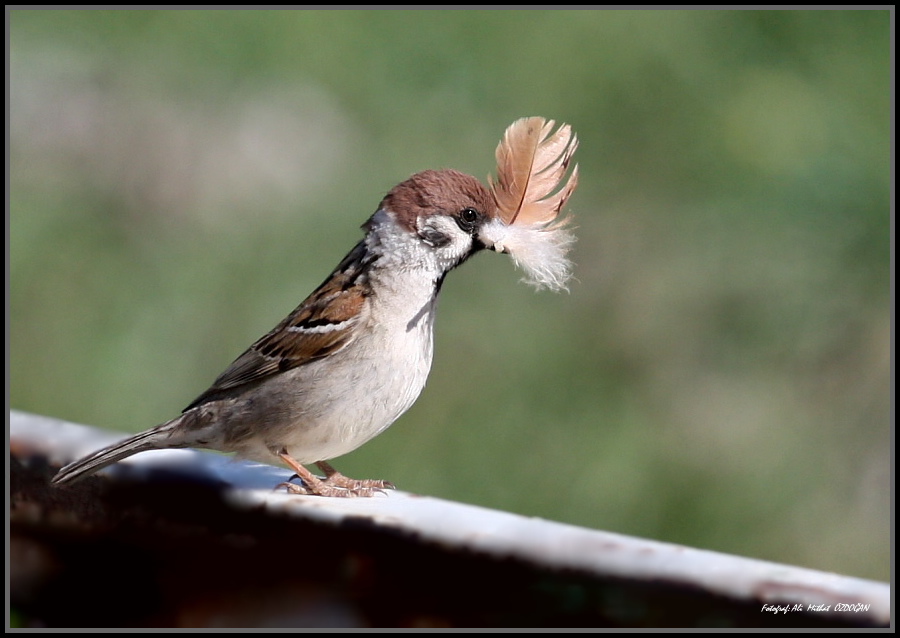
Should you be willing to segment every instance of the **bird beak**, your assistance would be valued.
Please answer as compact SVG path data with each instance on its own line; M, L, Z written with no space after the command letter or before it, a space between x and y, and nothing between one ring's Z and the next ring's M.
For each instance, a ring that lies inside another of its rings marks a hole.
M503 240L507 232L508 227L498 218L494 218L482 225L478 233L478 239L483 246L498 253L504 253L508 251L504 245Z

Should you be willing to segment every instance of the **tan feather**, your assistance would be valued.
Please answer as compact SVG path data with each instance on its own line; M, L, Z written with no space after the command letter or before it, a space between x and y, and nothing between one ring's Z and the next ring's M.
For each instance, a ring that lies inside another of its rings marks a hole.
M508 225L548 224L556 219L577 184L578 172L577 164L563 188L553 193L564 177L571 159L578 145L577 137L568 125L562 124L556 132L551 134L555 121L537 117L521 118L508 127L496 150L497 170L497 183L488 178L501 220Z

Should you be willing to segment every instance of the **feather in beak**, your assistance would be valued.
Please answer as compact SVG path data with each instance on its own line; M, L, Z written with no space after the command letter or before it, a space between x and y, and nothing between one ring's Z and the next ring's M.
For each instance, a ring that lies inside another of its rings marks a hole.
M539 288L564 289L573 269L567 254L575 238L567 227L570 218L560 218L560 212L577 185L577 164L572 170L565 184L559 189L578 144L577 137L566 123L553 132L555 122L541 117L521 118L508 127L496 150L497 180L488 177L491 193L497 205L497 214L481 228L480 237L493 250L510 254L516 265L525 271L525 281Z

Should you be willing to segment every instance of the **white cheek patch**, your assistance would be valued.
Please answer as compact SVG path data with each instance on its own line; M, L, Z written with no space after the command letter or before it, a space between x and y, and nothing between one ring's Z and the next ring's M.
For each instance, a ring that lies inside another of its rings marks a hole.
M565 223L520 225L507 225L498 219L493 219L481 228L479 235L484 242L498 252L505 252L511 256L516 266L525 271L524 281L538 288L548 288L552 290L564 290L572 272L572 263L567 256L568 252L576 238L566 227Z

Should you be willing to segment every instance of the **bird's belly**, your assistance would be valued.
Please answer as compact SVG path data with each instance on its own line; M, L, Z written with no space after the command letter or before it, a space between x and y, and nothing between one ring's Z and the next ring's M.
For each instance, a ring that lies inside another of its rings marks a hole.
M396 334L371 334L371 342L363 344L356 342L325 360L313 361L282 374L263 413L267 422L263 428L248 428L258 435L235 439L229 447L243 457L266 461L283 448L298 462L307 463L334 458L350 452L380 433L411 407L424 387L432 360L431 320L429 316L422 326ZM426 334L416 334L415 329L426 330ZM260 414L260 410L247 410L252 414Z

